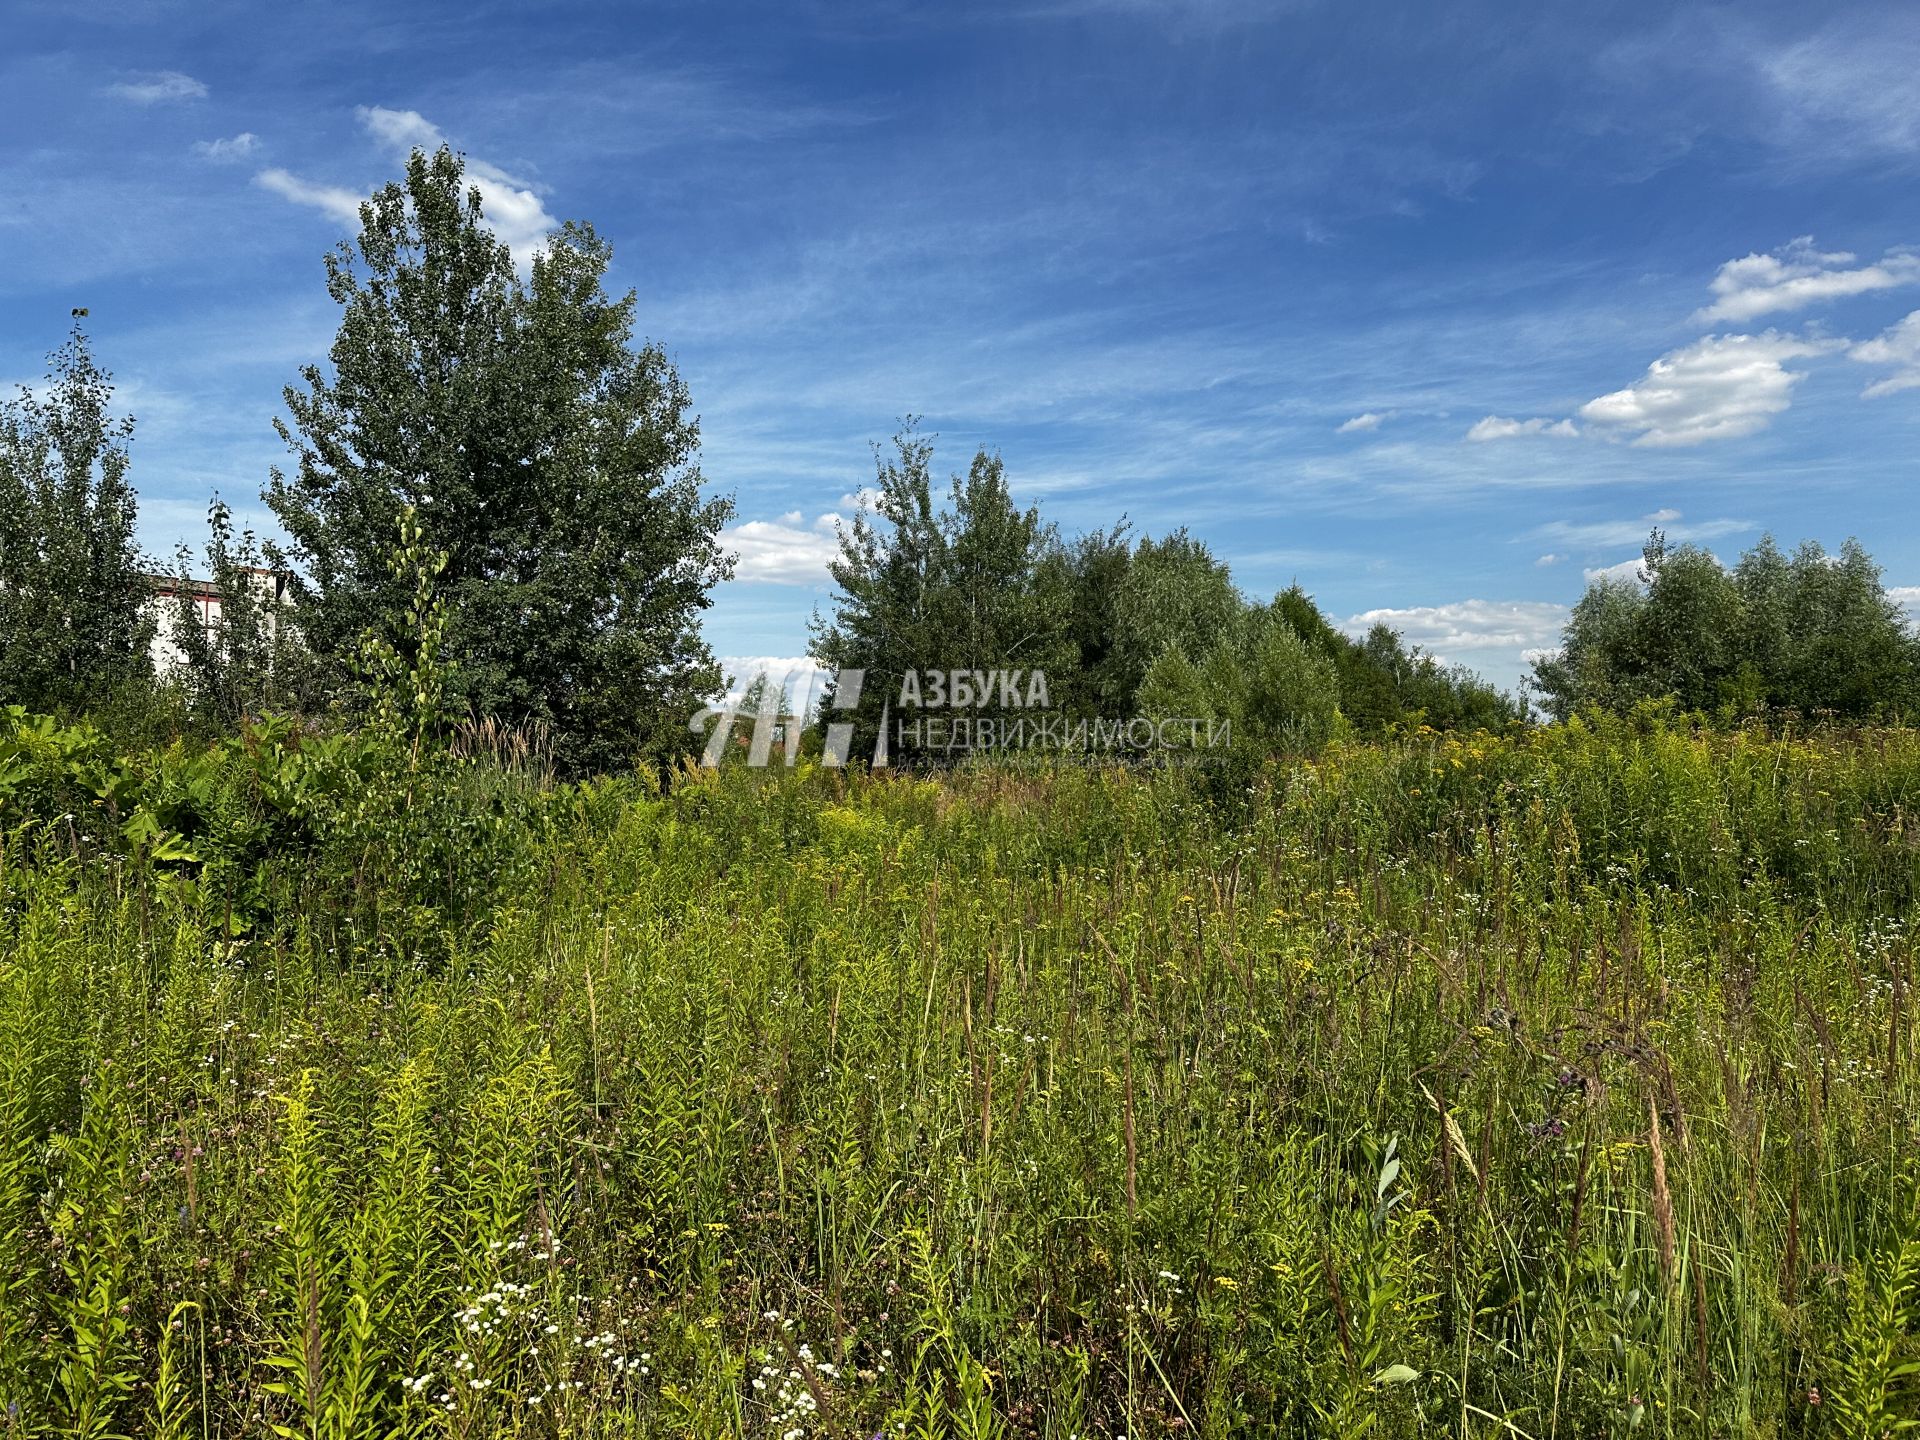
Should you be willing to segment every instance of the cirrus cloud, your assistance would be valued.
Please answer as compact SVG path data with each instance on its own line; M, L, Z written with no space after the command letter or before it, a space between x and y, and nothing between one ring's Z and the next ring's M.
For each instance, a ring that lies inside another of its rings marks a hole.
M1569 420L1540 417L1524 420L1490 415L1472 425L1464 437L1469 442L1480 443L1532 435L1542 435L1556 437L1571 437L1579 435L1578 428Z
M204 99L208 94L208 87L202 82L179 71L164 70L151 72L137 72L122 80L106 87L106 93L117 98L147 105L177 101Z
M231 163L252 155L259 147L258 137L250 132L243 132L232 137L198 141L193 144L191 151L202 158L221 163Z
M1676 541L1700 541L1749 532L1756 528L1752 522L1735 518L1719 518L1687 522L1679 509L1664 507L1635 518L1594 522L1552 521L1534 528L1522 538L1547 540L1575 547L1604 548L1643 542L1651 530L1658 528L1670 539Z

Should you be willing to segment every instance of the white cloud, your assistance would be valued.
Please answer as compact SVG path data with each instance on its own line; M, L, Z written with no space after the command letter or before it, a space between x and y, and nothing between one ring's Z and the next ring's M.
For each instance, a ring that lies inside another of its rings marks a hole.
M1662 508L1638 518L1595 522L1553 521L1529 531L1526 538L1547 540L1581 548L1607 548L1644 542L1651 529L1658 527L1671 539L1678 541L1711 539L1748 532L1755 528L1751 521L1726 517L1687 523L1678 509Z
M419 149L431 152L446 143L443 132L416 111L391 109L378 106L359 106L355 111L363 126L376 141L391 150L404 154Z
M493 231L523 265L527 263L558 224L531 186L488 162L472 156L466 156L466 174L480 193L485 214ZM415 111L363 105L357 112L363 125L380 145L402 157L417 149L431 152L447 142L441 130Z
M1761 51L1753 57L1759 71L1785 109L1782 142L1803 144L1824 142L1847 159L1860 152L1910 152L1920 146L1920 52L1912 26L1840 22L1774 51Z
M737 554L735 580L818 587L828 581L827 565L839 555L838 534L844 519L832 511L821 515L809 526L798 524L798 515L790 513L777 521L749 521L723 531L721 545Z
M529 185L488 162L468 155L465 159L467 179L480 191L486 222L524 268L558 223L547 211L542 200ZM432 150L447 142L441 131L417 112L363 106L356 112L363 126L379 146L402 158L416 149ZM256 175L256 182L294 202L313 206L334 218L356 224L362 196L342 188L311 183L278 168Z
M194 154L219 163L231 163L245 158L255 153L259 146L258 137L250 132L243 132L233 137L195 142L191 148Z
M261 171L255 177L256 184L293 202L315 208L332 218L351 225L357 225L363 196L345 188L308 182L278 167Z
M1642 558L1636 557L1609 566L1590 568L1583 570L1583 578L1589 585L1602 580L1645 584Z
M167 70L154 72L136 72L127 79L108 86L107 94L141 104L149 104L206 98L209 88L203 83L181 72Z
M1897 586L1888 588L1887 593L1892 600L1903 608L1907 621L1908 628L1920 634L1920 586Z
M1914 311L1875 338L1852 346L1848 353L1851 359L1863 363L1896 366L1895 373L1870 385L1863 393L1865 397L1877 397L1920 386L1920 311Z
M1569 612L1566 606L1551 602L1529 601L1496 602L1472 599L1435 606L1375 609L1350 616L1341 627L1354 636L1363 634L1375 624L1384 624L1400 633L1405 641L1437 653L1536 646L1557 640Z
M1824 302L1920 282L1920 255L1902 250L1890 251L1879 263L1855 266L1856 256L1848 252L1819 252L1810 237L1800 237L1775 253L1751 255L1723 263L1710 285L1715 301L1694 315L1696 323L1724 321L1743 323L1775 311L1793 311Z
M824 691L828 674L808 656L721 656L716 658L728 682L722 700L736 702L742 698L755 679L764 674L781 686L788 706L811 706Z
M1336 433L1345 434L1376 430L1389 417L1391 412L1366 412L1348 419L1337 427Z
M1545 435L1557 437L1572 437L1580 433L1570 420L1562 419L1557 421L1544 417L1523 420L1489 415L1474 424L1466 434L1465 439L1471 442L1480 443L1529 435Z
M1557 553L1547 553L1539 556L1534 563L1536 567L1549 567L1559 564L1568 557Z
M1785 361L1832 352L1843 342L1797 338L1769 330L1759 335L1708 336L1655 360L1642 378L1625 388L1586 403L1578 413L1589 423L1632 437L1634 444L1648 446L1689 446L1710 440L1737 438L1764 430L1773 416L1789 408L1793 387L1803 375L1785 368Z

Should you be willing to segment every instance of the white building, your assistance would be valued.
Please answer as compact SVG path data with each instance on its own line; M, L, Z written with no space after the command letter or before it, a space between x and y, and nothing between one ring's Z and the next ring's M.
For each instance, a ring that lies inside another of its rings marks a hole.
M203 631L214 634L220 626L222 603L218 588L213 581L194 579L183 582L178 576L152 575L153 595L143 608L155 623L149 647L150 659L156 674L164 675L184 662L184 652L177 641L182 595L186 596ZM289 576L285 572L253 567L246 572L262 602L277 605L290 604ZM266 617L270 635L278 623L277 611L270 609Z

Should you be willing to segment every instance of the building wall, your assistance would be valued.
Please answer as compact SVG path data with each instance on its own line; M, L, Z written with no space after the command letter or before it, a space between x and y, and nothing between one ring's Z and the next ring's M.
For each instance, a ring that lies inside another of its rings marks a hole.
M156 674L164 676L184 662L185 654L178 641L179 603L183 583L178 577L151 576L155 591L142 610L155 621L149 648L150 661ZM186 592L192 603L199 624L207 632L218 631L223 605L213 582L198 579L185 582ZM289 600L286 574L259 568L250 572L253 585L261 600L285 603ZM268 615L269 633L277 626L277 616Z

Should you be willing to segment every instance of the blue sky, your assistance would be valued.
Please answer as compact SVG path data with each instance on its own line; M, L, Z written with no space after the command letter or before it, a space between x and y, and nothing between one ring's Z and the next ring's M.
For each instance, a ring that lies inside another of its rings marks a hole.
M1385 618L1413 640L1512 685L1595 571L1631 560L1651 523L1731 558L1761 535L1865 540L1897 587L1920 587L1914 444L1920 436L1920 248L1920 12L1909 6L1396 4L1155 0L577 7L110 3L89 9L13 0L0 67L0 381L35 380L78 304L139 425L134 453L148 547L199 537L212 490L266 528L256 492L283 450L270 425L298 365L323 359L336 322L319 265L360 195L396 173L409 143L443 137L469 155L506 237L525 252L548 220L589 219L616 247L615 282L638 291L641 329L674 355L702 416L707 480L735 496L740 575L716 600L707 634L724 657L796 657L824 588L833 521L871 477L870 446L916 412L953 468L983 444L1003 453L1016 491L1072 532L1128 515L1140 530L1189 526L1262 595L1298 580L1342 623Z

